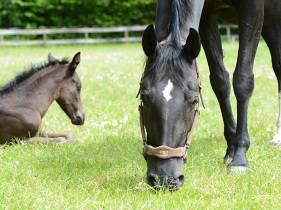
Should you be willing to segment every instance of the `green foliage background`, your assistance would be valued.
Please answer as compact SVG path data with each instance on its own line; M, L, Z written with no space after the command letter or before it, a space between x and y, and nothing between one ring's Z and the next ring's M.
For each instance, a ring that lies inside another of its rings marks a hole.
M14 27L29 28L52 27L68 27L75 26L79 27L84 26L112 26L144 24L150 24L154 22L156 9L157 0L0 0L0 28L9 28Z

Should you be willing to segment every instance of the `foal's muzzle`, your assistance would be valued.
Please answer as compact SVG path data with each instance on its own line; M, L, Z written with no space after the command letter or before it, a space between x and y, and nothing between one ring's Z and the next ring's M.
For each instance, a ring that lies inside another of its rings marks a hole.
M72 119L72 124L77 125L83 125L84 123L85 118L85 114L84 113L82 117L80 116L76 116L76 117L73 121Z

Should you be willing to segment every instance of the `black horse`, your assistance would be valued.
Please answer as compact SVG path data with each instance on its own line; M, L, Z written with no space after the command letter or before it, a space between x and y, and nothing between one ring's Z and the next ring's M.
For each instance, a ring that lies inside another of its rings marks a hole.
M142 104L141 109L141 119L147 131L147 142L144 136L145 144L144 155L147 161L147 177L149 185L156 187L161 185L179 188L184 182L184 176L182 172L183 165L186 155L178 151L174 153L175 148L187 149L186 137L189 131L193 132L192 126L196 120L196 105L199 100L200 85L196 73L195 59L198 55L201 43L198 32L199 28L202 44L209 64L211 84L219 102L224 123L224 134L228 145L224 161L231 161L227 168L232 171L243 171L249 168L246 153L250 145L247 124L247 118L248 104L253 92L254 84L253 64L261 33L271 51L273 67L278 80L279 92L281 88L281 25L281 1L275 0L158 0L155 30L152 25L146 29L143 36L143 48L147 58L145 69L140 89ZM233 79L234 92L237 99L237 126L234 120L230 100L230 87L229 75L223 64L223 53L217 20L220 19L239 25L239 48L237 64ZM272 143L278 143L278 136Z

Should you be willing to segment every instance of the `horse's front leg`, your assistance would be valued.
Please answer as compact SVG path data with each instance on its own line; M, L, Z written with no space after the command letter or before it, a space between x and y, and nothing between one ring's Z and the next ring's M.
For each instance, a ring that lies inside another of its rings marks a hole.
M210 81L213 89L219 102L220 107L224 123L224 135L226 139L228 148L227 146L226 154L224 158L224 162L226 163L231 161L234 155L234 139L236 131L236 124L234 120L230 100L230 93L231 87L229 78L229 74L226 70L223 61L223 52L222 48L220 35L217 22L217 18L214 14L216 12L208 10L208 5L205 5L201 18L200 27L200 35L209 66L210 72Z
M257 48L261 33L263 23L264 13L264 0L244 0L239 2L239 7L238 11L239 21L239 47L237 64L235 70L233 78L233 83L234 91L237 101L237 128L236 135L234 140L235 152L234 157L231 163L229 164L228 169L232 171L242 171L246 170L249 166L248 159L247 161L246 153L250 145L250 141L248 133L247 120L248 107L249 101L253 93L254 87L254 79L253 68L254 60Z

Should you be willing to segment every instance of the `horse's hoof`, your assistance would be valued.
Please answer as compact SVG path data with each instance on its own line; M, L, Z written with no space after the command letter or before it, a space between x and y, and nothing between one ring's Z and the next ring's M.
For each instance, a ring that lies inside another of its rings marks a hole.
M227 169L229 174L243 174L247 173L250 169L249 167L243 166L228 166Z
M232 158L230 157L226 157L228 158L224 158L224 164L227 165L232 161Z
M268 142L270 143L270 144L278 146L281 146L281 140L279 139L274 139Z

